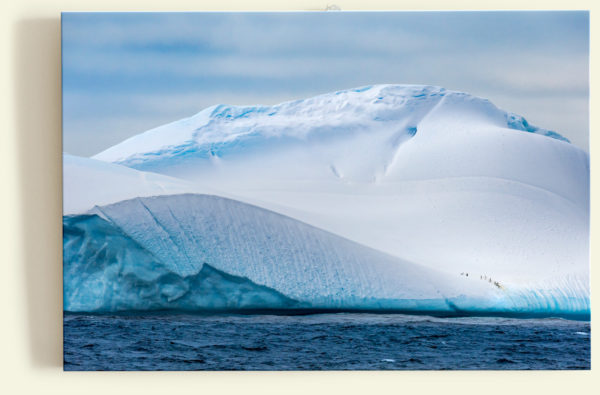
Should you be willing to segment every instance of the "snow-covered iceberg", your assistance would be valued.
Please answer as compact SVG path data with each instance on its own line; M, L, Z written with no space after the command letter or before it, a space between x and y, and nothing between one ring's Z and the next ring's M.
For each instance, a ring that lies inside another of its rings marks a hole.
M499 109L485 99L432 86L382 85L337 92L273 106L213 106L192 117L139 134L99 154L92 159L65 157L65 214L65 227L92 223L113 228L150 256L139 261L162 267L177 277L199 279L232 276L259 293L268 290L273 305L292 303L317 308L405 308L408 300L429 300L418 308L478 312L589 313L589 156L555 132L531 125L522 117ZM65 235L65 251L78 244L75 254L65 254L65 264L77 268L93 242L75 243ZM262 256L266 235L293 228L294 236L274 244L268 259ZM280 266L271 263L310 251L320 259ZM77 232L82 241L102 235L87 225ZM76 292L65 296L65 306L82 306ZM189 308L188 304L171 299L163 308ZM267 307L260 298L234 306ZM126 199L172 194L162 199ZM115 266L105 273L120 273L124 266ZM355 275L359 267L372 276ZM110 250L113 242L96 242ZM162 218L155 227L149 217ZM110 188L114 178L122 188ZM393 279L381 286L380 278ZM100 310L114 305L107 301Z

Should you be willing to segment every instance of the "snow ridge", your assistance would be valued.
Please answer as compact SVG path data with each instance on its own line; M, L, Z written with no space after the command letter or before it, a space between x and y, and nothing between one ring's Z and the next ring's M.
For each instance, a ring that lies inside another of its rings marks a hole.
M398 130L408 129L413 135L419 122L446 97L466 108L475 107L477 114L483 114L490 119L501 119L500 125L507 128L540 134L566 141L568 140L554 132L529 125L525 119L512 113L506 113L484 99L434 86L406 85L375 85L323 94L312 98L287 102L272 106L249 106L215 105L203 110L194 116L153 129L129 139L94 156L95 159L122 164L139 169L152 169L152 162L192 156L204 158L221 157L259 147L263 149L265 143L286 144L289 140L302 141L313 138L325 139L340 134L348 134L368 130L373 133L378 130L392 127Z

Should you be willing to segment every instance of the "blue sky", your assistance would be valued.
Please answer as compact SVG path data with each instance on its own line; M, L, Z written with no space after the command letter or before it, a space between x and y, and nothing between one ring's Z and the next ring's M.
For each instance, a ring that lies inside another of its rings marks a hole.
M64 150L75 155L90 156L134 135L156 126L189 116L212 104L271 104L347 88L380 83L429 84L466 92L489 99L501 108L521 114L533 124L555 130L588 151L589 43L589 14L585 12L537 12L392 12L210 13L66 13L62 15L63 97Z

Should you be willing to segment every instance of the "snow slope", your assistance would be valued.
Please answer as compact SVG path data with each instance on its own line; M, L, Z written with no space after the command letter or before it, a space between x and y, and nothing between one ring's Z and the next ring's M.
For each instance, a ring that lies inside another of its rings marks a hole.
M210 188L183 180L157 174L139 171L126 167L92 159L63 154L63 214L83 213L98 205L104 205L136 197L183 193L188 192L215 193Z
M570 315L589 312L585 289L576 281L565 280L561 288L514 288L460 275L448 275L374 250L282 215L230 199L208 195L185 194L138 198L96 208L84 215L64 217L65 291L65 310L70 311L105 311L171 309L195 310L261 308L390 309L406 311L460 313L517 313Z
M211 187L237 199L286 215L380 251L454 275L465 272L497 279L503 283L527 286L532 283L555 284L568 275L587 281L589 270L589 159L586 153L571 145L557 133L530 125L520 116L500 110L487 100L437 87L406 85L380 85L332 93L274 106L213 106L192 117L135 136L99 154L95 158L141 170L164 174Z

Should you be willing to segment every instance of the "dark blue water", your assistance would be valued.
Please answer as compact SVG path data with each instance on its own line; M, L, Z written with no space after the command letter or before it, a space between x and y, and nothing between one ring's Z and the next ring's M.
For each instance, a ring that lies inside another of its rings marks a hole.
M344 313L297 316L263 315L216 315L210 316L178 314L130 316L66 314L64 318L64 370L409 370L438 369L590 369L590 322L556 319L463 318L440 318L394 314L354 314Z

